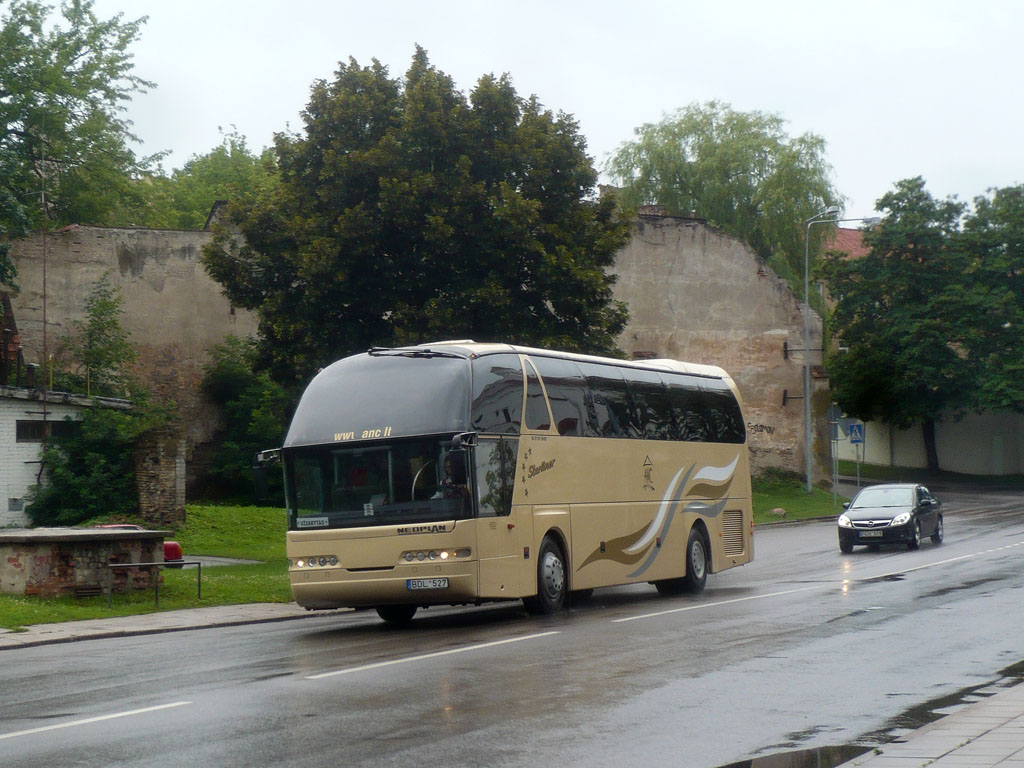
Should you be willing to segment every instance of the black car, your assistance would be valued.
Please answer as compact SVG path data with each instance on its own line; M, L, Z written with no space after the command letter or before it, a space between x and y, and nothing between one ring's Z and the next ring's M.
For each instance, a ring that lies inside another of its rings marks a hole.
M840 549L844 553L850 553L855 545L867 545L875 550L882 544L897 543L907 544L908 549L918 549L923 536L929 536L936 545L943 540L943 519L941 503L924 486L915 484L880 484L866 487L860 490L851 502L844 504L845 512L838 516L838 532Z

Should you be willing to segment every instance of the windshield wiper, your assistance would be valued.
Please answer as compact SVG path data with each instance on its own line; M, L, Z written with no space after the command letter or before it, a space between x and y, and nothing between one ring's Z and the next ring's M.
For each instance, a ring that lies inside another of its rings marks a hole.
M413 358L447 358L464 359L464 355L445 351L440 351L428 349L399 349L376 347L368 349L367 354L374 356L403 356Z

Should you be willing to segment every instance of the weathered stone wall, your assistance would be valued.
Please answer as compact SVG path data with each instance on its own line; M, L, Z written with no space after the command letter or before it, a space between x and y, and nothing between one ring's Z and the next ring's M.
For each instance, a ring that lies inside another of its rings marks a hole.
M148 524L159 528L163 527L176 528L185 521L185 465L186 445L180 429L168 428L148 435L135 456L135 466L136 482L139 492L141 518Z
M802 474L805 470L803 399L803 351L791 351L787 356L784 349L800 350L804 348L801 303L788 286L743 243L700 220L656 215L640 215L632 239L617 256L614 271L618 276L614 297L629 304L630 322L619 339L619 347L632 357L663 357L721 366L733 376L743 398L753 470L769 467L785 468ZM816 425L825 422L821 416L829 401L827 383L818 370L812 386ZM823 478L828 448L827 435L815 435L815 478ZM820 351L822 335L820 317L812 311L810 319L810 348ZM821 352L813 351L811 357L812 368L821 364ZM789 398L783 406L784 391Z
M0 534L0 593L17 595L50 597L67 594L99 594L109 588L116 592L151 588L159 573L154 568L127 568L130 563L163 562L163 535L157 532L144 534L135 533L93 532L71 529L36 529L32 531L13 531ZM126 563L126 568L108 569L107 563Z
M52 355L74 322L84 320L85 303L98 280L105 275L119 288L123 303L122 323L140 352L138 372L151 390L161 398L175 400L183 417L185 449L189 455L195 445L208 442L220 426L216 409L200 393L199 388L209 349L230 334L245 337L256 335L258 321L252 313L232 307L219 286L208 275L200 262L201 249L213 237L210 231L153 230L72 226L45 236L47 353ZM43 235L38 233L14 245L13 259L18 269L19 293L11 298L27 363L43 363Z

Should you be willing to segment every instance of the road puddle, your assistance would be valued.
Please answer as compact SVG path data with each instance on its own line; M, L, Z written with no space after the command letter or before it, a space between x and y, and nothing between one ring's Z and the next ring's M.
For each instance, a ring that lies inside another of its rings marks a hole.
M774 753L724 765L716 768L835 768L850 760L873 751L876 747L888 743L904 741L907 736L918 729L1007 688L1024 682L1024 661L1000 670L998 679L986 684L966 688L950 695L935 699L910 709L888 722L884 728L861 737L858 744L814 748Z
M834 768L871 750L863 746L842 746L822 747L777 753L729 764L718 768Z

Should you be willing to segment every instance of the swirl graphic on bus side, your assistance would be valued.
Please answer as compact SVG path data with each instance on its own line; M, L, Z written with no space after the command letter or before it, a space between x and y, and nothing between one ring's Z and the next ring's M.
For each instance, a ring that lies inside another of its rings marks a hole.
M727 501L723 497L732 481L739 459L738 455L730 464L721 467L705 466L695 472L696 464L681 468L672 479L652 521L642 529L626 536L610 540L589 555L581 565L580 569L595 561L609 560L627 565L643 562L636 570L629 574L629 578L638 577L648 570L661 550L655 543L666 536L676 513L680 511L693 511L705 517L715 517L723 511ZM718 501L710 503L695 501L683 506L683 498L696 493Z

